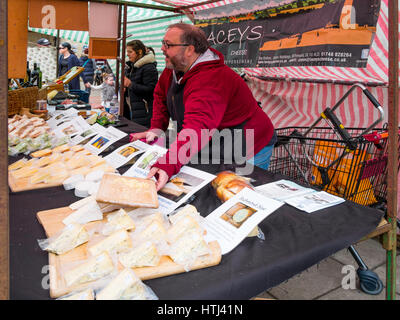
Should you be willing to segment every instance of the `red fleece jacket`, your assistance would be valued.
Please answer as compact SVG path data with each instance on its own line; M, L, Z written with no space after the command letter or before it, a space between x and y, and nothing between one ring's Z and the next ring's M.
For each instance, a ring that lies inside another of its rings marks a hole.
M211 61L201 62L186 72L181 80L181 84L185 84L184 89L183 101L185 106L183 127L176 140L170 147L165 156L159 159L153 166L165 170L169 177L178 173L181 167L189 162L191 157L204 147L210 139L201 139L201 129L220 130L238 125L247 120L244 129L254 129L254 144L247 140L247 159L252 157L268 144L273 134L273 124L267 115L258 105L246 83L237 73L224 64L224 56L215 49L209 48L221 58ZM170 116L167 107L167 93L173 77L172 69L165 69L161 75L154 92L153 116L150 129L156 129L167 130ZM196 137L190 141L186 129L191 129L190 133L195 133Z

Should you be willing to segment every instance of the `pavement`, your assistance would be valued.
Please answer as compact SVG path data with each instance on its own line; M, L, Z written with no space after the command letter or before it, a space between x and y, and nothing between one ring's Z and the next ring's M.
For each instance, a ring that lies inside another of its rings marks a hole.
M386 252L380 243L377 239L370 239L354 245L359 254L369 269L375 272L383 283L384 288L380 294L376 295L365 294L360 288L359 280L357 276L351 280L352 270L358 270L358 265L347 249L344 249L275 287L269 289L253 298L260 299L285 300L386 300ZM400 300L400 253L398 253L396 263L397 263L396 286L396 300Z

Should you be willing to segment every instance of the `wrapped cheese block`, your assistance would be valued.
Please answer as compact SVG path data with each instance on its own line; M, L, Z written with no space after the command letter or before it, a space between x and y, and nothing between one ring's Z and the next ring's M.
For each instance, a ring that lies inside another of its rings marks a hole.
M112 260L110 256L107 252L103 252L96 256L92 257L78 266L64 273L64 277L67 287L100 279L108 275L114 271L114 266Z
M124 267L129 268L141 267L150 266L156 266L159 264L161 257L155 245L151 241L146 241L130 251L125 253L121 253L119 256L119 261Z
M104 251L113 252L117 252L117 253L129 250L132 246L132 242L130 237L126 230L120 230L115 232L106 238L94 245L89 247L88 250L89 253L94 256Z

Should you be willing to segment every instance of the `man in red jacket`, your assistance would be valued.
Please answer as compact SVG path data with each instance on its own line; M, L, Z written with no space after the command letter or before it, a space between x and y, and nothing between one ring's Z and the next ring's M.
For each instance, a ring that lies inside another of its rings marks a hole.
M154 92L153 116L150 129L145 132L137 133L132 135L132 141L145 138L150 143L161 133L167 130L170 118L176 122L178 134L176 139L170 146L167 153L154 164L149 173L148 178L155 176L157 180L157 190L161 189L173 175L177 174L182 166L188 163L197 154L210 144L211 136L228 129L234 135L239 131L241 135L238 143L232 142L230 146L223 145L223 151L231 150L231 155L243 152L242 146L249 162L266 169L276 138L273 125L267 115L258 105L247 85L240 76L224 64L224 58L221 53L210 47L203 31L192 25L180 23L169 26L162 42L162 51L165 56L166 68L161 75Z

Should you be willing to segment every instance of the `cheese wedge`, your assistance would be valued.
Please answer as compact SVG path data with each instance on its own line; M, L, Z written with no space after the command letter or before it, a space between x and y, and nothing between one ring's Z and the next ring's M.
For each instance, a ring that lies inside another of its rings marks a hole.
M47 149L41 149L43 150L36 151L30 154L30 156L34 158L38 158L46 156L51 154L52 152L53 151L49 148L45 148Z
M89 240L89 235L84 226L74 223L76 224L71 224L67 226L62 230L61 234L57 236L54 240L53 239L45 250L59 255L67 252L75 248Z
M102 231L103 235L109 235L114 232L120 230L127 230L131 231L135 230L135 226L134 222L131 217L127 214L125 210L121 208L120 210L114 213L111 213L107 215L107 222L104 226L103 230Z
M36 164L38 167L43 167L51 163L52 162L52 158L49 156L45 156L47 157L43 157L37 160Z
M90 196L83 199L77 201L69 205L69 208L73 210L76 210L82 207L86 204L92 201L95 201L95 197L91 196Z
M162 223L161 224L158 220L154 220L141 232L139 233L138 237L143 240L148 240L155 241L155 242L164 240L164 239L167 234L167 232Z
M68 287L91 281L97 280L104 277L108 275L114 271L114 266L112 260L110 256L107 252L103 252L96 256L92 257L87 261L76 267L68 271L64 274L64 278L67 286Z
M86 166L90 166L90 161L88 157L82 156L75 156L66 162L66 164L67 168L71 170L78 168L84 167Z
M161 257L155 245L151 241L147 241L130 251L125 253L121 253L119 256L119 260L122 265L127 268L141 267L150 266L156 266L159 264Z
M113 252L117 252L117 253L125 251L132 248L132 242L130 237L126 230L120 230L115 232L103 240L92 246L87 249L89 253L94 256L104 251Z
M90 288L89 288L85 290L77 293L72 294L62 297L61 297L56 300L95 300L94 297L94 293L92 289Z
M167 241L170 243L174 242L180 237L191 230L195 230L201 234L202 234L203 231L201 227L198 223L193 217L189 216L185 216L176 222L172 227L168 229Z
M52 171L51 169L50 174L51 172L50 178L46 179L48 184L53 183L57 183L61 185L64 180L69 176L69 173L64 169L59 169L61 170L56 170Z
M102 220L103 218L103 214L100 209L100 208L95 200L92 200L87 203L66 217L63 221L63 223L67 225L69 224L76 223L85 224L92 221Z
M131 269L124 269L101 291L96 295L96 300L147 300L146 287L140 280Z
M197 210L195 206L188 204L173 215L169 216L169 221L173 224L175 224L177 221L186 216L190 216L196 218L199 216L199 212Z
M51 173L46 170L41 170L37 172L30 178L30 183L32 184L43 183L47 183L47 180L51 178Z
M68 144L64 144L59 146L58 146L52 149L52 152L58 152L62 153L66 151L69 151L70 150L70 146Z
M195 261L197 257L209 254L209 249L207 244L201 234L197 230L193 229L179 238L175 242L171 244L169 256L173 259L173 261L184 266L189 265Z
M90 174L91 169L88 167L84 167L86 166L75 169L71 171L70 172L71 175L81 175L86 176L89 172Z
M24 167L18 170L13 171L13 174L15 178L19 179L31 176L37 172L38 172L39 168L38 167L34 167L28 166L30 167Z
M70 146L70 150L74 152L78 152L84 150L84 147L81 145L75 145L71 147Z

